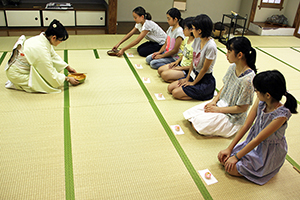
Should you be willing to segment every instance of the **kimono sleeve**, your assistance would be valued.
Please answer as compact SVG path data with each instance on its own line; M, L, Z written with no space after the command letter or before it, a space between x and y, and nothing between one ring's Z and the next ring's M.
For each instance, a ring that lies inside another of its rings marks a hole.
M68 66L68 65L55 51L51 45L51 56L53 64L53 67L58 71L56 72L61 72L62 70Z
M51 54L51 50L45 47L39 49L39 52L37 56L34 60L36 60L31 64L48 84L55 88L59 87L63 85L65 79L65 75L61 73L59 73L57 69L53 66L55 65L57 68L61 68L60 72L66 64L66 63L61 62L62 60L63 59L59 60L58 55L53 58Z

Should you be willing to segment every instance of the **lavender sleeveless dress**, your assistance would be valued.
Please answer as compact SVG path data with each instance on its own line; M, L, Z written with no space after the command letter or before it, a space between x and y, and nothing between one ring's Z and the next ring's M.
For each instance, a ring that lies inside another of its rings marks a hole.
M257 184L262 185L269 181L272 177L276 175L284 163L287 152L287 145L285 135L285 131L287 127L287 122L285 122L280 128L251 151L240 159L236 164L238 172L246 178L251 181ZM259 104L257 112L257 117L255 123L251 128L247 138L245 141L239 144L233 149L232 154L233 155L238 152L250 142L254 138L267 126L269 125L271 121L279 117L284 117L288 120L291 115L290 110L282 106L271 112L265 114L264 110L266 105L262 100Z

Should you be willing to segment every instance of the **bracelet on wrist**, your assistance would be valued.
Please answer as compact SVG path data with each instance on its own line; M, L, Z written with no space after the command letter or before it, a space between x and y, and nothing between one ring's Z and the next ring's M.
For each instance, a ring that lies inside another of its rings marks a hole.
M239 161L240 159L238 157L236 152L234 155L237 160Z
M68 77L66 77L66 81L69 82L70 82L70 78Z

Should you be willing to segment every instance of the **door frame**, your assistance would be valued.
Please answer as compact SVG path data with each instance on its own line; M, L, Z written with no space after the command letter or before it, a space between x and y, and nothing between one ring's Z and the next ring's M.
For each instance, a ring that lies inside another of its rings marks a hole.
M293 26L295 27L294 37L295 36L299 38L300 38L300 2L296 13L296 14Z

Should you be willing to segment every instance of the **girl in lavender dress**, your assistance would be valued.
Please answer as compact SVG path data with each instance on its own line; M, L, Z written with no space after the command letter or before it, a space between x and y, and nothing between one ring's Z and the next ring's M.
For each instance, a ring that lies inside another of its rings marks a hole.
M296 99L286 91L286 83L283 75L277 70L261 72L253 78L253 83L257 96L257 100L253 106L244 124L231 143L227 148L219 152L218 157L220 163L224 165L225 171L234 176L243 176L256 184L263 185L276 175L284 163L287 152L287 145L285 137L285 131L287 127L287 122L291 115L291 113L296 113L297 103ZM249 129L251 127L248 137L244 142L237 144ZM286 96L286 101L284 105L280 102L283 95ZM253 126L252 125L255 119L255 122Z

